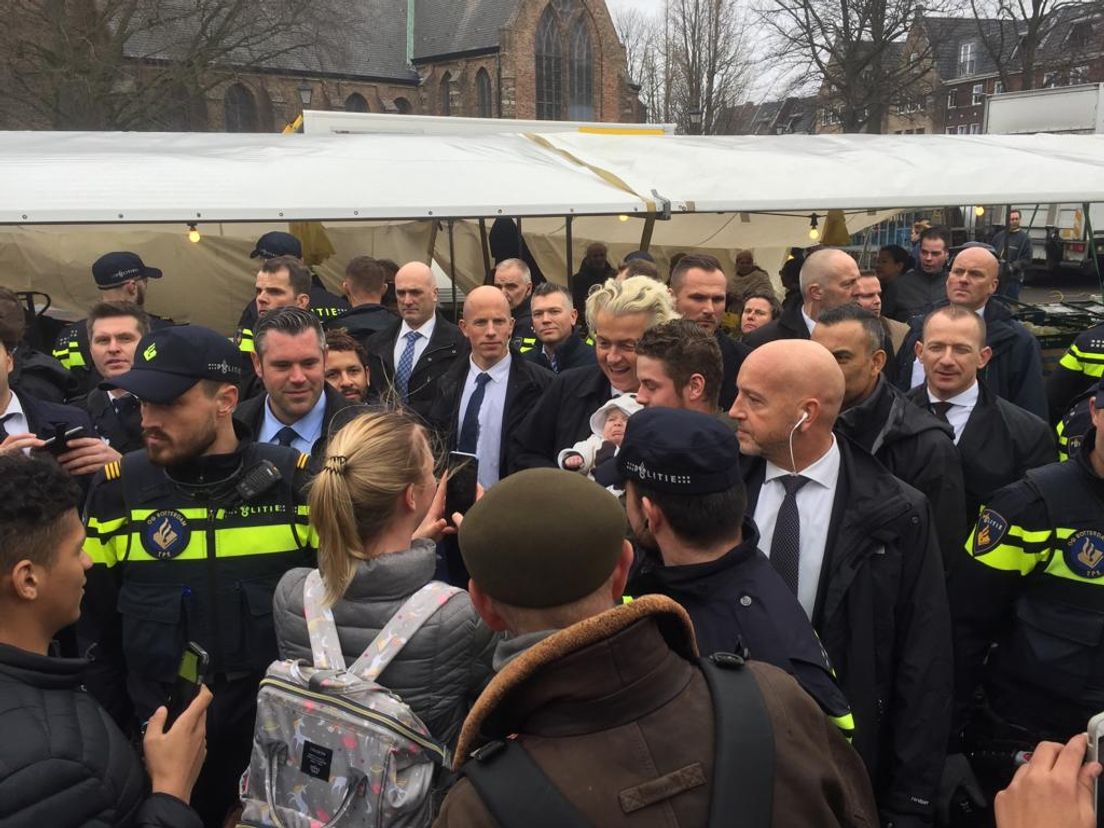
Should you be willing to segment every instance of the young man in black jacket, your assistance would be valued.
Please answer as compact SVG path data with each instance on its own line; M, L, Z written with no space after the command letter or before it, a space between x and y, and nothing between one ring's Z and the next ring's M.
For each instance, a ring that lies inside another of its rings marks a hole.
M9 828L63 828L94 825L196 828L202 823L187 804L205 754L205 719L211 693L205 689L166 732L164 706L151 717L143 741L150 786L137 756L111 718L81 686L86 660L49 657L52 636L78 618L86 571L93 564L82 548L85 533L77 509L82 496L72 478L53 462L14 454L0 455L0 727L5 735L0 751L0 823Z

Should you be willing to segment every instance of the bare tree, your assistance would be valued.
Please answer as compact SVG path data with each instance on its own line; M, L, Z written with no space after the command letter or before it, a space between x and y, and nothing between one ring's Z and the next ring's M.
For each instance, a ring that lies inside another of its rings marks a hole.
M619 8L614 15L614 23L618 36L626 51L627 65L630 79L640 87L640 98L645 107L649 122L666 122L669 114L669 77L666 66L663 39L662 17L650 15L637 8Z
M6 78L10 109L26 113L28 119L53 129L147 129L181 125L203 96L239 68L277 64L290 69L321 71L325 55L344 47L340 41L328 41L328 32L339 32L351 21L342 19L341 4L330 0L8 0L7 24L0 29L0 78Z
M764 26L778 65L792 73L793 85L819 85L821 109L846 132L880 132L887 113L895 106L905 106L932 93L932 45L922 38L908 38L916 16L915 0L765 0L758 10L759 21ZM926 4L929 11L940 13L940 0Z

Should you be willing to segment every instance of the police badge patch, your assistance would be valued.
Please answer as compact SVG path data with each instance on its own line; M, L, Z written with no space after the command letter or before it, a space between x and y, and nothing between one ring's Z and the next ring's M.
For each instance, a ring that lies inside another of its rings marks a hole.
M1083 578L1094 579L1104 577L1104 534L1091 530L1084 530L1076 533L1067 540L1063 554L1065 562L1070 571Z
M974 532L972 553L975 557L985 554L998 546L1005 536L1008 530L1008 522L998 513L991 509L985 509L979 516Z
M186 549L190 540L191 530L186 519L180 512L173 510L160 510L149 516L141 533L142 545L150 555L160 560L168 560L176 557Z

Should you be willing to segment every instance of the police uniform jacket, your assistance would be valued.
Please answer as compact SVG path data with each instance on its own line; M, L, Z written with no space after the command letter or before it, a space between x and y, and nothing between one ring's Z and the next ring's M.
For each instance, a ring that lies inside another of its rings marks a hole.
M1078 397L1104 378L1104 323L1090 328L1078 335L1047 379L1046 388L1050 419L1053 424L1057 424L1072 406Z
M868 766L880 809L893 817L928 817L943 767L952 688L950 627L943 568L927 499L894 477L869 454L838 437L841 462L820 583L812 622L839 676L842 688L851 705L856 727L853 745ZM742 464L748 491L748 514L753 514L764 476L765 462L759 457Z
M829 660L800 604L758 547L759 535L753 522L746 518L743 525L743 542L718 559L700 564L665 566L657 552L639 553L626 589L626 595L662 594L672 599L686 610L692 621L700 652L704 655L716 653L747 653L747 657L773 665L790 674L849 737L853 726L848 703L835 680Z
M979 383L977 401L957 444L965 485L967 514L971 523L975 520L982 503L986 502L995 491L1019 479L1029 470L1056 461L1055 436L1044 420L993 394L983 383ZM928 404L926 388L922 386L909 393L910 398L919 406L926 408ZM961 557L961 543L958 543L954 557L956 563Z
M525 353L540 346L533 325L531 306L531 296L527 296L519 306L511 310L511 314L514 321L514 326L511 341L512 347L520 353Z
M77 380L58 360L40 351L35 350L25 345L19 345L12 354L13 369L8 378L10 387L47 402L64 403L75 394L77 387Z
M86 551L93 561L77 631L81 649L96 658L87 685L106 708L119 718L125 718L127 693L141 722L164 700L186 642L195 641L211 655L209 676L229 680L259 675L277 655L272 615L273 592L281 576L292 567L315 566L314 543L303 493L308 456L288 448L242 441L234 454L201 458L172 471L152 465L144 452L134 452L105 467L95 478L86 509ZM254 492L245 494L240 487L266 460L279 474L263 477L269 487L254 483Z
M500 455L499 468L504 478L511 466L511 451L513 447L509 438L519 427L555 376L552 372L523 359L515 351L512 356L507 384L500 439ZM457 444L461 402L471 363L467 360L456 361L440 380L438 387L438 395L431 410L429 423L450 452L457 449Z
M933 510L936 531L945 565L958 557L962 541L977 510L967 511L963 469L953 439L953 430L926 410L913 405L904 395L880 376L875 390L866 400L842 413L836 422L836 430L872 454L888 471L926 496Z
M312 273L312 280L309 295L309 308L320 320L324 325L349 310L349 302L343 297L335 294L326 289L319 277ZM251 301L243 309L240 315L237 331L237 337L240 349L247 354L253 351L254 329L259 318L259 314L255 301Z
M558 374L573 368L596 365L596 359L593 344L586 341L577 333L573 332L555 351L558 367ZM552 367L545 352L543 345L538 345L523 353L524 358L551 371Z
M64 327L57 337L53 347L52 356L74 376L73 394L78 395L86 393L96 387L102 379L95 367L90 352L87 321L83 319ZM157 330L175 325L172 319L164 318L149 314L149 322L151 330Z
M83 397L74 400L73 404L87 412L97 435L107 440L109 445L122 454L143 449L144 445L141 430L141 416L140 403L137 398L131 395L125 395L114 401L107 392L96 388Z
M437 395L439 379L458 361L465 362L471 347L457 326L447 321L438 311L432 336L414 366L409 380L407 406L419 415L423 420L428 421ZM369 357L370 385L384 400L396 394L394 388L395 374L394 347L402 326L402 319L394 319L387 328L371 337L365 345Z
M511 473L522 469L540 467L557 468L556 459L559 451L591 436L590 416L613 396L610 381L596 364L561 372L555 377L520 427L511 435L514 444L511 448Z
M800 295L795 300L784 304L781 314L778 319L772 321L751 332L745 336L744 341L751 350L765 343L778 340L801 339L807 340L811 338L809 330L802 313L803 304Z
M1085 435L1092 429L1090 406L1090 400L1095 394L1094 390L1090 389L1079 396L1060 421L1055 431L1058 443L1058 460L1063 461L1077 454Z
M1088 718L1104 709L1104 481L1095 473L1090 460L1097 434L1090 430L1074 459L1029 471L1024 479L999 490L987 501L949 583L955 638L956 684L956 730L964 723L972 691L983 681L990 706L1006 721L1028 729L1036 738L1067 739L1084 729Z

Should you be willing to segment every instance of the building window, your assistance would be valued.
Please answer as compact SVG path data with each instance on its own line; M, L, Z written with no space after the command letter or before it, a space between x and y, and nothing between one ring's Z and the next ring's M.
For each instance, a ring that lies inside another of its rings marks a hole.
M258 132L258 117L256 101L252 93L244 86L240 84L233 84L227 89L224 99L224 112L225 128L227 132Z
M1086 65L1071 67L1069 75L1069 83L1072 85L1087 83L1089 79L1089 71L1090 67Z
M959 60L959 76L973 75L976 70L976 44L973 40L964 42L960 45Z
M401 97L395 98L393 103L400 114L408 114L412 113L412 106L408 99Z
M958 107L957 99L957 89L953 89L948 92L947 99L947 109L953 109Z
M576 24L571 41L571 56L569 80L570 97L569 120L590 121L594 116L593 93L593 65L590 33L585 21L580 19Z
M962 135L969 134L969 126L965 124L961 124L956 127L957 134Z
M344 111L365 113L370 111L367 101L363 96L358 93L352 93L346 99L344 105Z
M1003 80L994 80L993 93L995 95L1003 94L1005 91L1005 86Z
M971 101L972 105L979 105L984 103L985 97L985 87L984 83L972 84L971 97Z
M476 74L475 81L476 90L477 112L478 117L485 118L489 118L493 117L492 97L491 78L485 68L480 68Z
M547 7L537 27L535 56L536 64L536 102L537 118L544 120L557 120L563 118L563 91L562 87L563 59L559 26L551 7Z
M1045 72L1043 80L1043 88L1052 88L1057 87L1059 81L1057 72Z
M969 134L981 134L981 123L972 123L969 127Z
M956 133L956 128L952 126L948 126L945 131L947 135L952 135Z
M1066 40L1067 44L1072 47L1084 47L1089 45L1092 39L1093 33L1093 26L1091 21L1087 20L1081 20L1072 24L1067 35Z
M441 79L439 90L440 97L439 106L439 111L441 115L447 116L452 114L452 87L453 85L451 73L445 72Z
M925 128L923 127L917 127L914 132L915 134L919 135L921 134L925 134Z

